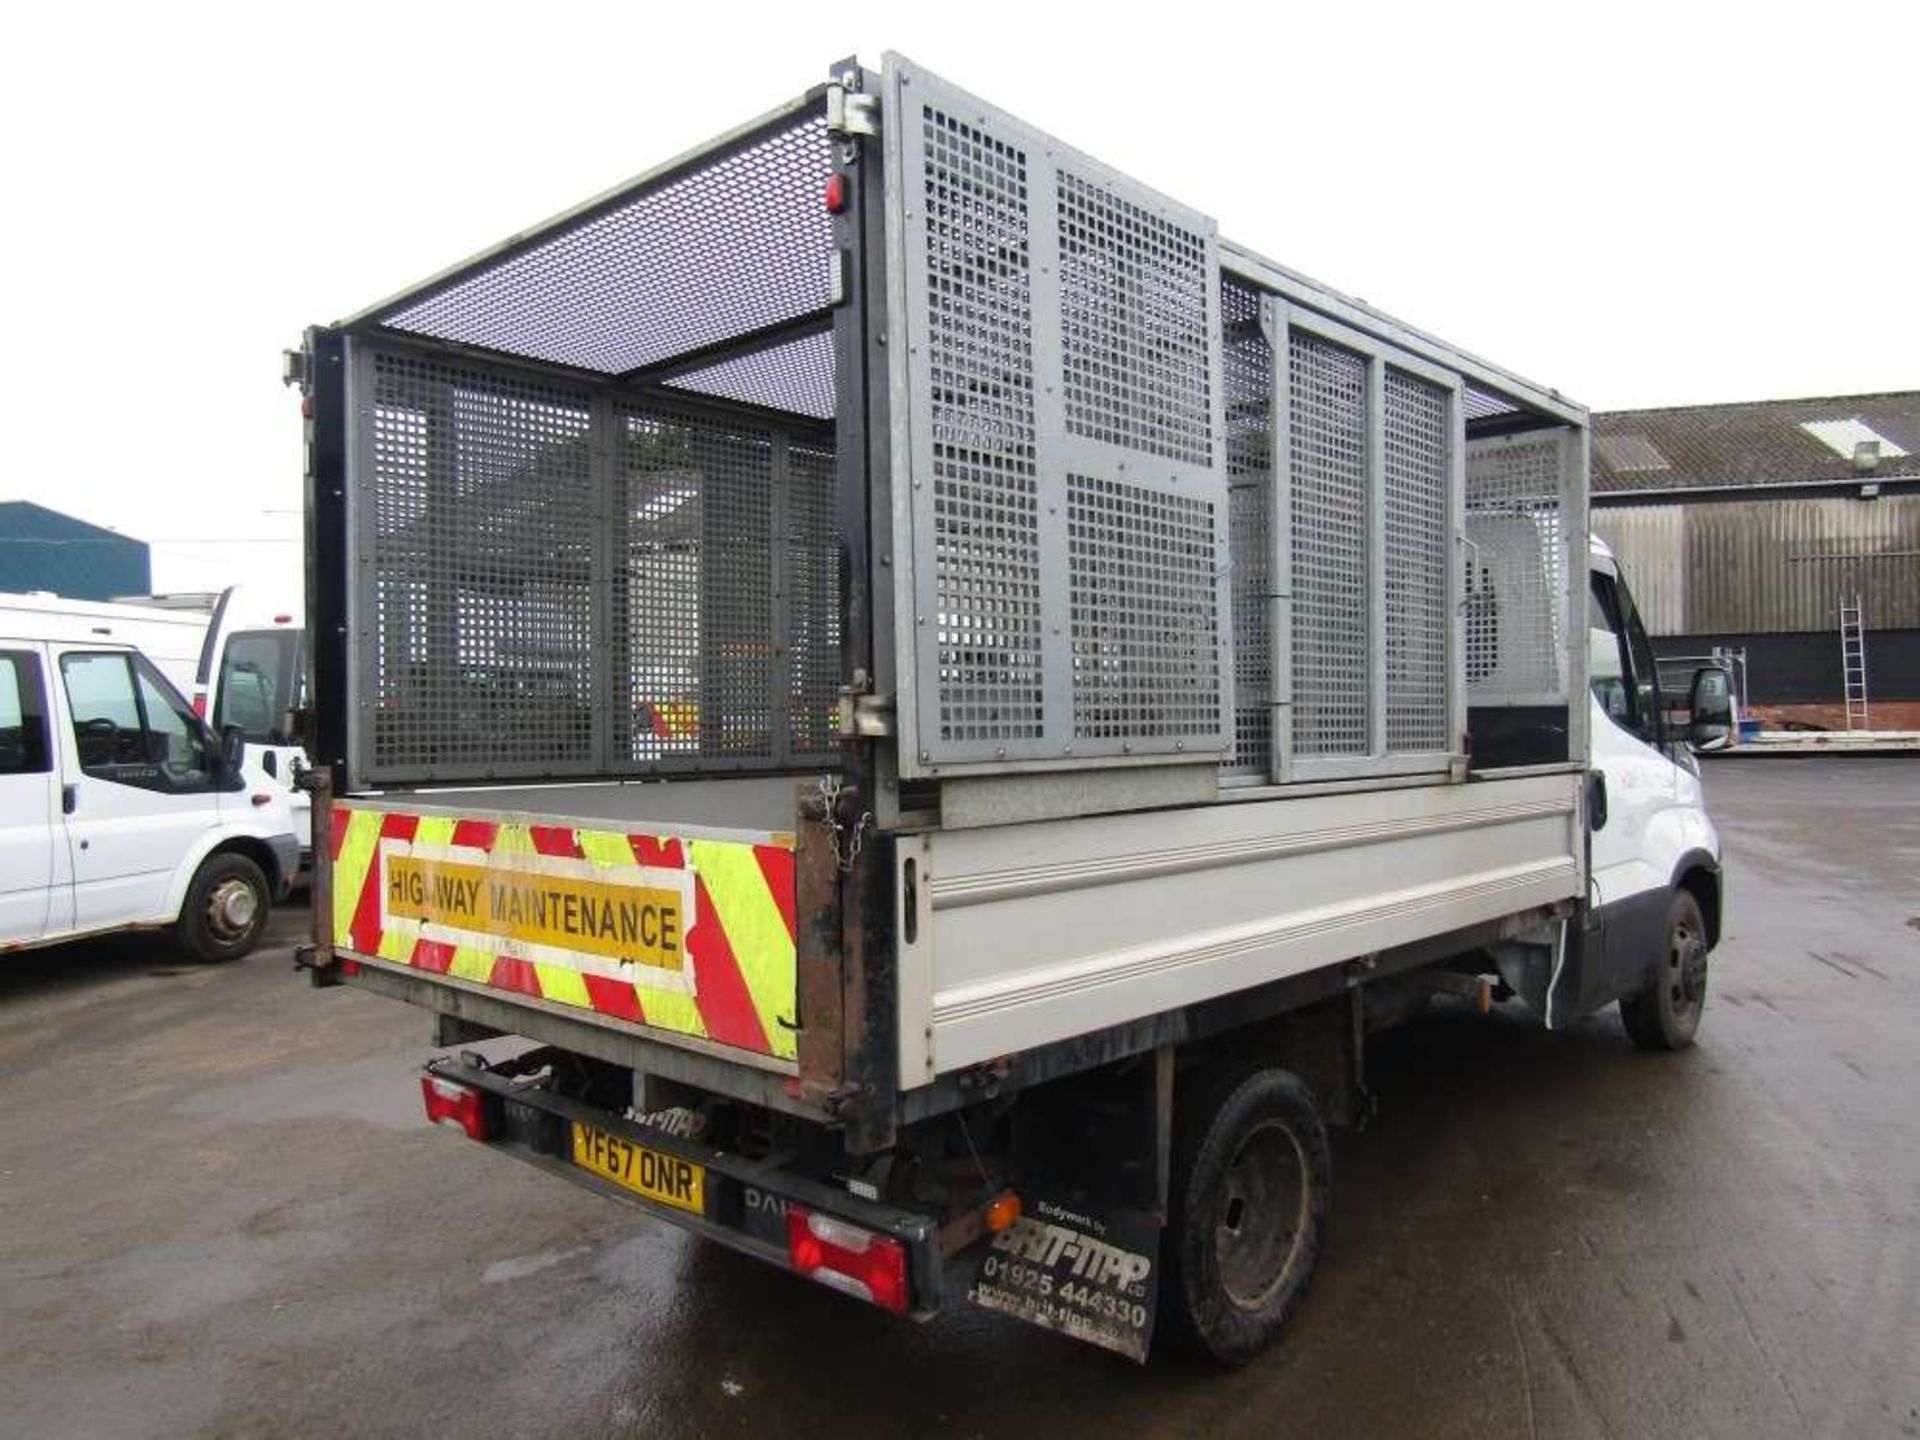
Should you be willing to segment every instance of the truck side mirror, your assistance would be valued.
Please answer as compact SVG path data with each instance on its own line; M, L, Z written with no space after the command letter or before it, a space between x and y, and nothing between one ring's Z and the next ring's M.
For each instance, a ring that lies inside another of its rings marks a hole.
M246 741L244 730L238 725L230 724L222 727L219 734L219 761L223 774L230 776L239 776L243 765Z
M1723 748L1731 743L1734 727L1733 703L1729 678L1726 671L1717 667L1702 667L1694 672L1690 686L1688 744L1697 751Z

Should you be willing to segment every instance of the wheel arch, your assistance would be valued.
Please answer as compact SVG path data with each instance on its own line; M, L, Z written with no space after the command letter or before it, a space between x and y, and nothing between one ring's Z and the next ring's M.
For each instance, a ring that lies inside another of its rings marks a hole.
M223 835L192 855L189 862L179 866L170 892L168 913L176 919L185 903L194 879L209 859L221 854L238 854L250 860L259 867L267 882L270 900L280 895L284 876L273 849L264 837L241 832Z
M1703 850L1690 850L1681 857L1674 869L1672 887L1675 892L1684 890L1691 894L1699 905L1707 927L1709 948L1717 946L1721 937L1723 917L1723 884L1720 864L1716 858Z

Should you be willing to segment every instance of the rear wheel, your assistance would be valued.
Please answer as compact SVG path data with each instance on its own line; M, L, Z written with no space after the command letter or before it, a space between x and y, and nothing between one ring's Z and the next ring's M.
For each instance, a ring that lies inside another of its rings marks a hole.
M1697 899L1686 890L1676 891L1670 906L1666 947L1648 987L1638 995L1623 997L1618 1004L1627 1034L1639 1049L1651 1051L1673 1051L1693 1044L1706 997L1709 943L1705 923Z
M1282 1329L1309 1282L1317 1257L1332 1168L1325 1129L1305 1082L1286 1070L1237 1068L1217 1076L1201 1073L1176 1098L1168 1224L1164 1243L1159 1331L1165 1343L1230 1364L1251 1359Z
M191 956L207 963L241 958L255 947L267 923L271 902L268 883L258 864L243 855L225 852L208 857L193 878L175 928L176 943Z

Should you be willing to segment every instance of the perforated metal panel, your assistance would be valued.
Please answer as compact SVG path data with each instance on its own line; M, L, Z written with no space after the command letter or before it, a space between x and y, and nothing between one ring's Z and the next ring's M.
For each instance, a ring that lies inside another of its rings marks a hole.
M924 207L926 381L932 431L930 482L933 502L932 564L937 626L938 735L941 742L1002 742L1040 738L1044 722L1038 483L1036 466L1027 162L1024 151L932 103L917 108L925 164L917 198Z
M829 448L794 444L788 450L786 483L788 536L786 555L788 718L791 749L796 756L825 755L837 751L839 743L837 706L840 680L840 545L836 511L835 456Z
M830 331L821 331L739 358L680 375L666 387L820 419L832 419L835 405L835 365Z
M830 301L831 222L819 198L832 161L823 115L817 110L747 145L447 286L381 318L393 329L609 373L622 373L821 309Z
M1271 611L1274 483L1273 464L1273 371L1271 343L1260 327L1260 292L1224 276L1220 295L1223 321L1222 372L1226 420L1225 451L1228 470L1234 688L1234 745L1224 769L1227 774L1263 777L1270 773L1273 746L1272 719L1273 645Z
M1566 657L1567 536L1565 530L1565 441L1557 435L1471 441L1467 447L1466 526L1469 548L1466 603L1468 693L1471 704L1534 704L1564 701L1567 694Z
M1074 669L1074 734L1081 739L1180 737L1209 729L1217 720L1220 701L1218 622L1213 566L1215 517L1213 503L1109 480L1068 475L1072 660Z
M594 764L592 639L593 557L598 524L589 470L589 409L584 395L563 388L416 357L380 354L365 373L362 538L371 603L362 608L363 759L371 775L463 772L510 774L526 766L585 771Z
M1448 503L1452 450L1448 392L1444 388L1389 364L1383 378L1385 646L1385 739L1388 752L1439 752L1448 749L1449 549Z
M1289 451L1291 468L1293 752L1301 757L1365 755L1370 750L1370 528L1367 429L1367 359L1359 353L1296 327L1289 338Z
M351 503L360 555L354 604L361 661L354 735L355 779L366 782L747 768L802 763L837 744L840 543L832 448L775 426L692 409L622 406L499 367L458 364L404 350L355 345L352 352L355 439Z
M620 415L627 500L627 598L613 611L627 638L627 687L635 720L630 752L635 760L691 752L706 758L772 758L774 753L774 673L779 662L773 635L772 508L774 438L770 432L679 412L623 411Z
M1068 429L1075 434L1202 466L1213 465L1209 308L1211 301L1206 237L1063 167L1058 173L1057 204L1065 410Z
M1222 623L1229 606L1216 303L1217 257L1213 225L903 61L888 57L892 298L907 344L893 347L895 482L905 498L896 539L902 556L900 708L906 770L1143 754L1217 757L1230 733ZM1082 549L1076 590L1071 515L1096 526L1096 493L1164 530L1206 528L1204 569L1192 573L1187 557L1160 557L1170 572L1115 589L1109 567L1145 562ZM1212 592L1205 619L1169 606L1198 606L1194 585ZM1173 652L1204 639L1211 658Z

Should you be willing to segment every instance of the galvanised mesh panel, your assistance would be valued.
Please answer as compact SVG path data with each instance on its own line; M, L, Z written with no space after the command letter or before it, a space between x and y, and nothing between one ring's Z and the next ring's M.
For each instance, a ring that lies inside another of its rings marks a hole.
M925 104L921 110L926 287L926 359L932 416L933 562L937 612L939 736L945 742L1040 739L1044 725L1038 483L1036 467L1027 155L979 126Z
M382 319L394 329L607 373L624 372L823 308L830 302L831 221L820 199L832 161L824 114L811 116L480 271Z
M488 775L526 768L587 769L593 764L591 608L596 525L590 472L586 397L561 387L416 357L376 354L362 414L366 442L361 503L371 508L371 643L369 779L404 773Z
M1210 468L1213 464L1212 405L1209 352L1209 271L1206 238L1063 168L1057 175L1061 323L1066 426L1074 434Z
M1366 755L1369 751L1369 544L1367 422L1367 361L1360 353L1296 328L1290 332L1288 380L1292 566L1292 613L1293 753L1300 758Z
M836 507L836 460L832 449L794 444L788 449L788 541L785 553L788 612L787 661L790 745L795 755L819 755L837 751L839 743L837 706L840 678L839 532Z
M1069 575L1075 736L1084 738L1197 737L1218 733L1221 718L1214 549L1214 504L1196 497L1166 493L1112 480L1068 474Z
M832 419L835 412L835 365L831 331L805 335L771 348L678 376L666 387L820 419Z
M1466 531L1470 543L1467 606L1469 703L1542 703L1566 698L1563 637L1566 633L1566 563L1563 511L1561 440L1552 436L1535 439L1495 439L1470 442L1466 451Z
M1432 753L1448 751L1447 665L1449 632L1447 491L1452 463L1447 390L1390 365L1383 376L1384 483L1386 746L1390 753Z
M614 631L626 646L626 685L632 716L626 750L633 762L695 754L702 759L773 759L776 675L784 683L784 664L776 654L772 634L772 432L689 414L628 410L620 413L626 530L624 585L615 584Z
M1221 299L1224 328L1222 379L1225 403L1235 700L1233 748L1223 771L1229 774L1266 776L1270 771L1273 744L1271 698L1273 663L1270 603L1273 487L1272 384L1272 347L1260 327L1260 294L1228 277L1223 277Z

